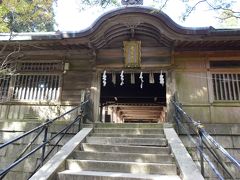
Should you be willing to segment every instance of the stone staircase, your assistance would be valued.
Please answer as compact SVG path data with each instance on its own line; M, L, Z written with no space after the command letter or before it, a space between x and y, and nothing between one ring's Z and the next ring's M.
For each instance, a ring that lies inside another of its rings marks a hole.
M104 180L147 179L180 179L178 175L178 169L163 131L163 124L144 124L129 123L125 124L97 124L90 136L86 137L86 142L81 144L81 147L74 151L70 157L66 161L65 166L66 170L58 173L58 178L61 180L71 180L82 179L86 180L90 179L99 180Z

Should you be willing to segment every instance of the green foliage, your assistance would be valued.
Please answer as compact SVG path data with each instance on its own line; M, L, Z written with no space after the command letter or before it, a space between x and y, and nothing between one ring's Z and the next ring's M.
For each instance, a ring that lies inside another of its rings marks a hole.
M183 21L184 20L194 11L201 5L204 5L208 10L209 11L215 11L215 12L217 15L216 19L221 19L222 22L224 22L228 20L229 17L231 20L232 21L240 18L240 14L239 7L237 8L235 7L239 6L238 2L235 0L182 0L182 1L185 5L185 12L182 17ZM169 1L171 0L167 0Z
M54 18L53 3L58 0L0 0L0 32L28 32L49 31L53 31L54 22ZM237 0L181 0L185 5L186 8L182 18L184 20L196 9L198 8L200 4L206 4L209 10L213 10L218 12L218 17L222 22L226 22L226 24L235 24L239 22L235 19L240 19L240 15L239 8L234 10L234 5L236 4ZM104 8L106 7L113 6L118 7L120 0L78 0L80 9L86 9L90 8L94 6L100 6ZM174 0L153 0L154 4L159 4L158 6L160 11L166 6L169 1L176 1Z
M80 10L84 10L90 8L94 6L102 6L100 7L105 8L111 6L118 7L120 6L119 1L120 0L79 0L79 2Z
M235 17L235 15L232 11L226 10L222 12L219 17L219 23L221 28L228 27L237 27L237 26L239 23L239 18Z
M52 31L53 29L54 21L53 4L53 0L3 0L0 5L0 32L25 32L48 31Z

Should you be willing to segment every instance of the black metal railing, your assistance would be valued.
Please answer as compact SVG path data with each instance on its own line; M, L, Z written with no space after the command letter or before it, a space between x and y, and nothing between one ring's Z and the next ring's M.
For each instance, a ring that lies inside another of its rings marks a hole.
M207 162L214 173L220 180L224 179L224 177L223 173L220 173L220 168L216 168L216 165L212 162L217 162L220 166L222 170L221 172L225 172L232 179L236 179L234 173L225 162L224 158L228 159L231 164L234 165L236 172L240 172L240 161L231 155L215 140L209 134L204 128L202 124L194 120L182 109L180 104L175 101L171 100L171 102L173 105L175 109L175 115L174 117L177 127L178 134L181 131L187 135L196 147L200 155L200 158L201 172L204 177L205 173L204 164L204 160ZM197 135L198 136L198 140L197 142L193 136L193 135ZM211 155L211 159L210 157L209 155Z
M0 179L3 179L11 170L29 157L35 153L40 150L42 150L41 157L41 161L37 164L35 169L31 174L29 178L43 165L45 161L53 151L59 144L60 142L63 138L76 123L77 125L77 131L76 133L81 130L81 125L83 117L84 119L85 114L84 110L84 106L86 106L89 101L87 100L76 107L53 119L47 119L46 122L41 125L36 127L13 139L0 145L0 150L1 150L14 143L34 133L36 133L36 134L33 138L19 154L16 160L0 171ZM50 138L48 138L49 128L50 126L54 126L54 124L56 121L73 112L76 112L76 118L67 125L53 136ZM42 143L38 145L30 150L30 149L35 142L39 137L42 133L43 135ZM51 143L52 147L47 152L46 150L46 146ZM52 141L56 139L58 137L59 137L57 141L52 144Z

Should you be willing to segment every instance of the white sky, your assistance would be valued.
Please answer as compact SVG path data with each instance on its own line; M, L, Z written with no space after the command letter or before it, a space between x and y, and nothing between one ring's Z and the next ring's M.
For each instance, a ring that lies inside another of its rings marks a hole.
M78 31L86 28L92 24L96 19L98 17L105 12L115 8L111 7L107 7L104 11L101 7L91 7L84 10L80 10L81 6L78 0L59 0L57 5L55 14L56 16L56 21L58 25L55 30L66 31ZM207 8L202 5L198 7L196 11L195 11L188 17L186 21L182 22L180 19L181 15L184 11L184 5L180 1L182 0L171 0L163 11L171 18L177 23L183 26L190 27L195 27L212 26L218 29L221 25L214 17L215 13L211 11L207 11ZM144 0L144 5L147 6L153 6L154 4L157 9L157 4L152 0ZM240 2L238 5L240 6ZM162 0L157 0L160 1Z

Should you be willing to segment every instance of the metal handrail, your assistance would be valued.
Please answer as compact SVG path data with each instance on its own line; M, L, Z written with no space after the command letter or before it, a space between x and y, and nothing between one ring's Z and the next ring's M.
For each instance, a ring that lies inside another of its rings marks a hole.
M210 160L209 156L205 153L203 151L203 146L202 148L200 143L200 145L193 139L192 134L191 136L189 132L188 134L188 131L181 122L180 119L177 118L175 119L186 133L189 138L196 147L200 153L202 158L205 159L211 168L217 176L219 179L224 180L223 176L220 173L214 165ZM201 172L204 177L204 169L201 169ZM201 166L202 168L202 165Z
M200 139L205 140L207 141L205 142L204 140L203 143L205 146L215 158L219 161L216 157L217 156L220 154L215 150L217 149L227 158L231 161L230 162L238 168L239 171L240 167L240 161L239 161L232 156L217 142L210 136L200 123L197 122L192 119L175 101L171 100L171 101L175 108L177 114L178 113L179 113L185 117L186 117L188 125L193 125L194 129L190 126L189 126L194 132L200 136ZM226 164L223 162L219 162L220 164L227 173L234 179L234 177L231 172L227 169ZM179 123L182 123L179 118L180 117L175 117L175 119L177 123L177 125L182 125ZM210 165L213 170L215 172L216 176L217 174L214 168ZM205 143L207 142L211 147L207 147L209 146ZM198 149L202 155L202 151ZM201 171L204 172L204 170ZM190 133L189 135L191 136ZM221 179L219 176L218 177ZM177 116L179 116L178 114ZM203 164L202 162L201 164ZM184 129L184 126L183 127Z
M21 154L20 154L14 162L4 169L0 171L0 179L1 179L13 168L26 159L37 151L42 148L42 158L41 165L40 163L34 171L34 172L43 165L43 163L58 144L63 137L73 125L77 122L79 122L78 131L80 130L80 124L82 119L84 115L83 112L75 118L73 122L71 122L71 123L56 134L54 136L47 140L48 127L53 123L59 119L72 112L78 109L83 107L85 104L89 102L88 100L84 102L83 102L78 106L70 110L55 118L51 120L48 119L46 122L41 125L36 127L13 139L5 143L0 145L0 150L5 147L12 144L17 141L29 135L38 130L40 130L38 134L33 138L34 142L39 135L44 129L45 131L43 143L39 145L23 156L23 155L27 150L32 143L32 142L28 144ZM45 157L45 146L48 144L55 138L61 134L62 134L60 138L58 140L54 145L48 154Z
M205 139L210 141L214 146L222 152L225 156L226 157L240 170L240 161L239 161L229 154L227 150L224 148L215 140L207 133L205 129L200 127L199 129L204 137L205 137Z
M80 120L79 118L81 117L77 116L75 120L66 127L56 134L51 138L48 141L48 143L59 135L62 134L60 138L58 140L54 145L50 151L46 154L47 155L43 157L42 162L41 162L37 165L35 169L32 173L29 178L31 178L38 169L42 166L44 161L48 158L51 153L57 146L64 136L72 126L73 125L78 121ZM64 134L61 133L65 132L64 133Z
M20 136L13 139L5 143L0 145L0 149L1 149L8 145L13 143L14 142L19 140L35 131L41 128L45 127L50 124L56 121L56 120L61 118L73 111L79 108L88 102L89 101L86 101L82 103L78 106L72 109L57 117L44 123L41 125L36 127L31 130L28 131Z

